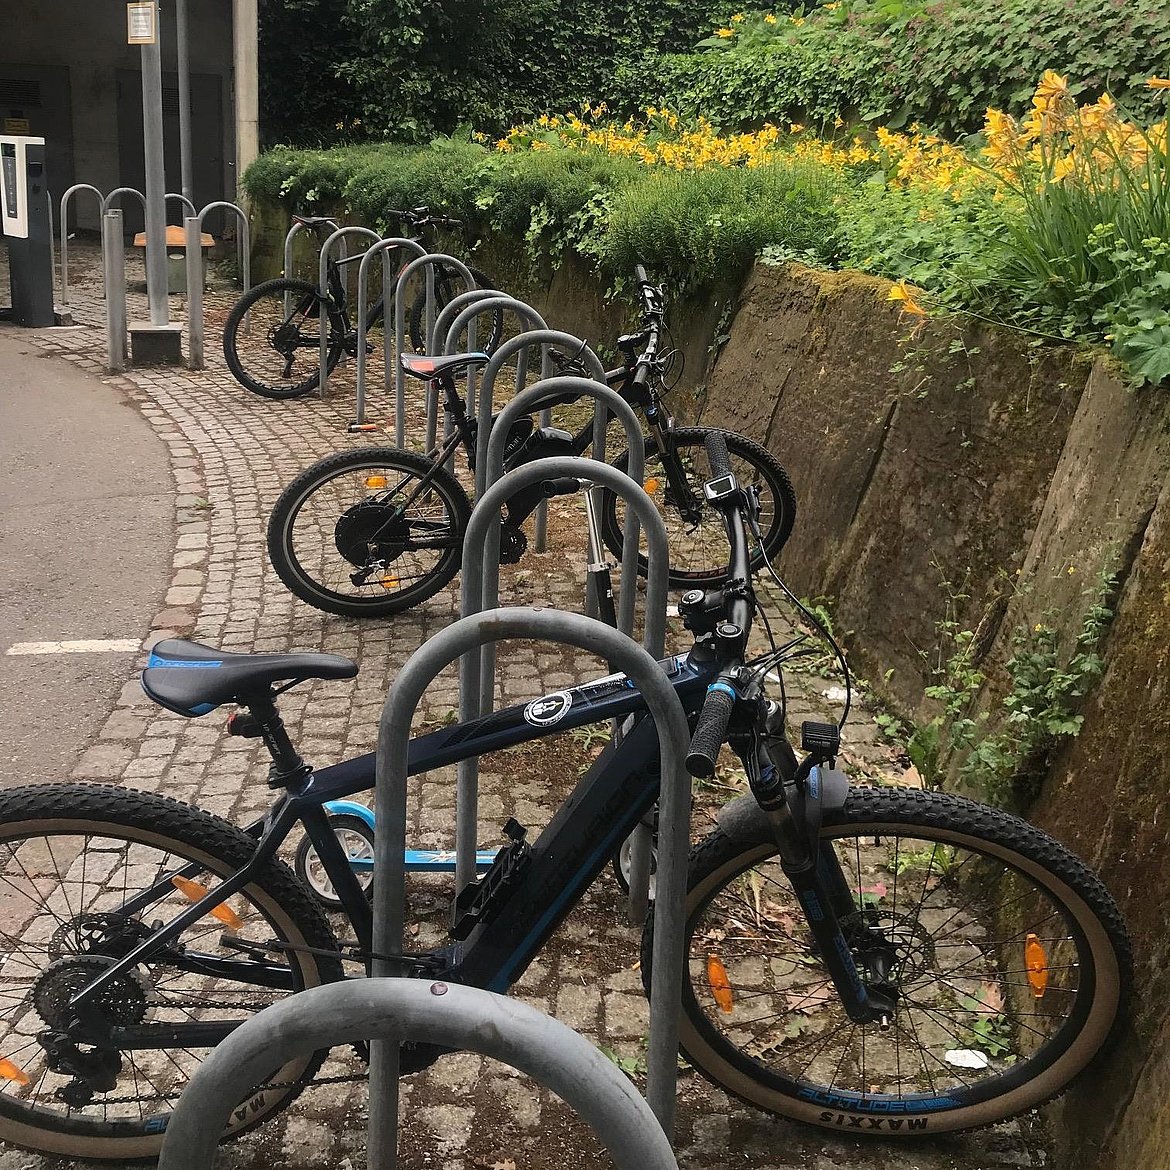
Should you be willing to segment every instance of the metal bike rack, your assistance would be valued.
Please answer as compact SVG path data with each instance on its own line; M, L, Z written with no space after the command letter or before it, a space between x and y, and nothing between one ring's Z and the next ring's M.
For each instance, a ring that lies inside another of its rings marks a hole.
M123 226L122 212L120 208L102 211L102 249L105 290L107 349L107 366L112 373L126 369L128 354L128 331Z
M237 204L227 201L213 201L203 207L198 216L201 225L209 212L219 210L234 212L239 227L236 240L238 266L242 288L242 294L246 294L251 287L250 278L250 229L248 216L244 209Z
M398 673L381 713L376 750L376 808L374 866L380 885L374 908L372 950L374 976L393 975L396 962L387 956L402 954L405 910L404 873L407 818L407 762L412 718L428 687L449 664L484 645L507 639L547 640L595 653L625 672L639 688L657 728L661 757L660 826L647 1074L647 1099L669 1139L673 1132L678 1044L678 1023L684 960L683 948L691 786L684 762L689 733L684 710L668 679L651 654L614 628L582 615L533 608L496 609L466 617L440 631L421 646ZM399 1055L397 1040L376 1040L371 1044L369 1142L370 1170L386 1170L393 1165L397 1118Z
M381 237L371 229L359 226L340 227L328 236L323 244L319 255L318 270L318 288L322 296L322 302L319 313L319 371L318 396L324 400L327 391L329 318L328 307L329 296L328 287L328 263L331 252L335 243L353 235L359 235L377 242Z
M299 222L294 222L286 234L283 249L283 266L282 275L286 278L292 278L293 254L293 243L297 235L307 230L304 224Z
M191 215L197 215L197 210L192 200L183 194L173 192L164 194L164 206L172 201L178 201L182 203L185 211Z
M145 197L141 191L130 187L118 187L107 194L103 199L101 206L101 210L103 214L110 209L114 200L119 198L124 195L134 195L142 204L145 213Z
M396 352L400 355L405 351L406 318L405 291L410 278L420 270L424 271L425 293L424 335L429 339L433 331L435 318L434 305L435 298L434 271L437 266L449 267L459 276L468 292L476 290L476 283L467 266L454 257L443 253L430 253L417 257L400 271L395 288L394 328ZM405 446L405 373L399 360L395 365L396 416L395 423L395 445L401 448ZM429 394L428 390L428 418L430 417ZM428 450L434 444L428 441Z
M68 305L68 208L70 200L80 191L90 191L97 197L99 206L99 220L104 211L104 197L100 189L90 184L80 183L69 187L60 199L61 303L63 307Z
M387 250L402 248L414 251L416 258L426 257L427 252L418 242L404 237L392 237L380 240L365 252L359 264L357 302L357 382L355 420L349 427L350 432L365 430L366 364L366 347L368 300L368 270L375 256L382 256L383 341L384 387L389 394L391 369L395 367L395 386L405 376L400 366L392 362L390 336L385 317L386 308L395 292L394 282L396 278L384 254ZM395 337L397 352L402 352L403 339Z
M500 296L499 290L477 288L454 297L440 310L426 339L427 353L446 352L446 347L438 339L446 337L452 321L466 308L475 303ZM438 399L436 393L428 393L426 445L428 450L434 448L437 434ZM476 371L469 368L466 395L466 410L471 417L475 414ZM474 350L477 343L476 331L478 319L474 317L467 323L468 349ZM449 426L445 437L449 436Z
M480 989L423 980L386 978L349 981L318 987L287 997L250 1018L215 1048L190 1079L169 1120L159 1160L159 1170L211 1170L220 1133L249 1090L286 1062L332 1045L406 1039L480 1054L514 1067L564 1099L591 1127L619 1170L678 1170L667 1136L628 1078L604 1055L575 1031L524 1003ZM367 1151L370 1170L391 1170L396 1156L396 1132L389 1132Z
M203 219L210 210L230 209L236 212L241 228L237 236L237 253L241 258L241 271L244 293L250 288L249 231L246 213L238 205L222 201L217 201L207 205L197 214L184 218L187 299L188 353L188 368L194 370L204 369L204 318L203 309L204 275L202 244Z
M627 512L623 542L623 588L619 603L619 632L632 634L639 520L646 526L648 562L643 645L657 660L663 655L668 574L668 543L663 519L638 482L610 465L578 457L555 457L526 464L493 483L475 506L464 537L461 615L493 610L498 604L499 556L499 513L502 506L517 491L548 479L569 477L605 486L626 500ZM475 879L478 811L478 759L467 759L457 763L456 841L456 891ZM493 708L495 675L495 647L490 645L467 654L460 664L460 719L465 721L478 718ZM647 833L629 889L628 916L635 926L644 921L648 905L650 839ZM541 397L532 394L513 414L517 415ZM640 877L643 853L645 878ZM632 414L631 408L622 401L621 406Z

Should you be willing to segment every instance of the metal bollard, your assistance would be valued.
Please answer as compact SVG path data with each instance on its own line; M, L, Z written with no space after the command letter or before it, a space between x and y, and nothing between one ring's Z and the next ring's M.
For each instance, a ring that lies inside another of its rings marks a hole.
M127 310L122 209L112 209L103 212L102 221L103 270L105 289L107 346L107 365L110 372L120 372L126 368L128 355Z
M204 322L203 305L204 279L201 234L202 216L187 216L184 221L185 230L188 344L188 369L199 370L204 369Z

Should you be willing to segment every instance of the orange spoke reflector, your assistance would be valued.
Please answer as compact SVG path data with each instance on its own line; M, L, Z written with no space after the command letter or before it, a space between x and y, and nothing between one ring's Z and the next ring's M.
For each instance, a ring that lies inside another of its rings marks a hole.
M21 1069L17 1065L5 1058L0 1058L0 1079L15 1082L22 1085L26 1085L30 1083L30 1077Z
M643 486L647 494L652 495L656 494L659 489L659 480L655 477L651 477L646 479Z
M379 579L379 584L384 588L388 590L400 587L400 579L394 576L386 576Z
M1026 938L1025 949L1025 956L1026 976L1033 993L1034 998L1039 999L1044 996L1048 982L1048 961L1045 949L1034 933L1029 933Z
M712 953L707 956L707 979L712 995L720 1009L725 1013L731 1013L734 1004L733 993L726 967L717 954Z
M172 884L186 897L193 903L198 901L209 894L208 888L194 881L175 875L171 879ZM229 929L238 930L243 926L242 919L225 903L221 903L213 908L208 912L212 917L225 924Z
M365 488L376 490L386 489L387 483L387 477L382 475L372 475L365 477Z

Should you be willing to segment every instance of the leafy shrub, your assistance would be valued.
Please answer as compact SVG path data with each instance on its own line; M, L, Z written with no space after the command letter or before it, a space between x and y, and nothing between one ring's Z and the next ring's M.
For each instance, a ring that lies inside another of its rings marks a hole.
M1143 83L1151 73L1165 73L1170 62L1170 25L1160 0L1005 0L846 0L815 9L806 17L747 12L702 42L698 52L666 58L660 78L645 83L641 92L651 102L705 113L721 125L740 126L792 121L829 126L836 116L898 128L914 120L957 135L976 131L988 106L1017 113L1026 107L1036 78L1049 68L1078 79L1073 93L1094 96L1108 90L1142 120L1154 116L1157 107Z

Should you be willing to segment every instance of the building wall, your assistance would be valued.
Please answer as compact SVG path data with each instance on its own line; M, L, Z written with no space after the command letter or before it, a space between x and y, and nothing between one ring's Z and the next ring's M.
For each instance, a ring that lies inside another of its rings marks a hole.
M88 182L105 192L125 183L126 159L134 157L141 172L141 142L123 128L120 136L118 109L118 70L140 74L140 49L126 44L125 7L119 3L78 3L74 0L40 0L29 6L15 0L0 0L0 9L21 8L20 20L5 20L0 47L0 122L20 112L30 121L29 133L44 134L53 149L49 157L50 184L56 200L71 182ZM203 176L204 199L233 197L236 187L232 95L232 6L229 0L189 0L189 49L191 74L203 76L203 93L218 92L218 101L193 107L192 148L194 170ZM174 86L176 69L175 14L173 0L162 3L164 89ZM4 88L3 80L39 78L45 98L42 108L19 109L9 99L20 94L20 86ZM169 115L167 191L180 190L176 115ZM93 198L82 194L75 198L77 227L97 229L98 221ZM67 136L51 107L66 86L72 145L65 149L53 142ZM125 95L124 104L132 97L141 108L140 90ZM164 101L164 113L173 108L173 98ZM170 217L177 223L177 204Z

